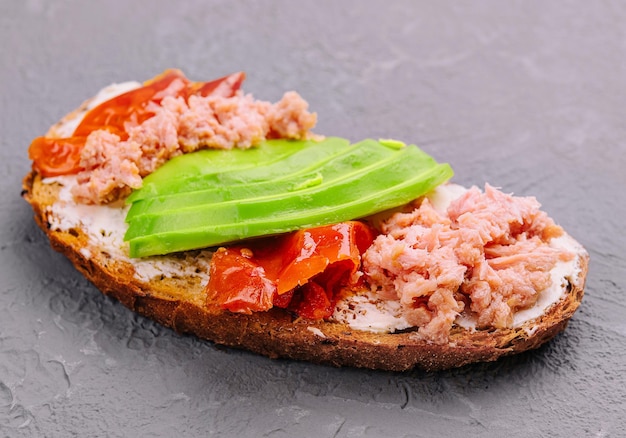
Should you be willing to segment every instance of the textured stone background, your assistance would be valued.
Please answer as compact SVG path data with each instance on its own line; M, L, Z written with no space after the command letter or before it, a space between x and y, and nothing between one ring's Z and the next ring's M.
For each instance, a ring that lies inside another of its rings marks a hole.
M626 6L618 1L504 2L333 1L154 1L4 0L0 2L0 164L4 186L0 196L0 426L1 436L224 436L319 437L536 436L595 437L624 436L626 403L626 263L623 219L626 215ZM20 198L21 178L29 169L27 150L30 140L101 87L112 82L150 77L169 67L178 67L199 81L242 69L249 74L245 89L261 99L277 100L285 90L297 89L319 114L318 132L352 138L393 137L418 144L456 169L456 182L483 185L486 181L520 195L535 195L550 214L589 249L592 259L585 300L565 333L540 350L497 362L440 373L383 373L271 360L243 352L222 349L190 337L183 337L135 315L93 288L59 255L53 252L33 221L28 205Z

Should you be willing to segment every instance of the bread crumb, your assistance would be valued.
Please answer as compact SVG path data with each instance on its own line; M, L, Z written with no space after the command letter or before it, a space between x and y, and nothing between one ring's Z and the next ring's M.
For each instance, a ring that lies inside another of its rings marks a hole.
M310 326L306 328L308 329L307 330L311 332L317 336L325 339L326 337L326 336L319 328Z

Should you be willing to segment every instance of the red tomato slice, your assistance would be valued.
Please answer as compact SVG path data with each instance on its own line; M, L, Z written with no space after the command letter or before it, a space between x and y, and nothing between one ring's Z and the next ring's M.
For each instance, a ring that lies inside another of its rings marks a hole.
M318 274L324 273L331 264L347 260L348 264L339 269L339 275L330 276L329 274L335 270L326 273L327 278L326 283L332 284L341 280L341 275L355 273L360 264L360 254L368 248L373 238L370 229L361 222L344 222L338 224L302 230L292 234L283 248L285 250L280 274L277 276L278 293L281 294L303 285L311 278Z
M362 222L353 221L292 232L282 236L253 241L245 248L239 246L219 250L223 255L213 258L211 264L211 275L207 289L208 303L217 304L228 310L247 313L267 307L266 303L256 303L250 298L265 296L266 284L254 276L243 274L253 272L263 272L264 279L273 283L275 292L273 302L275 306L289 309L306 318L324 318L331 315L336 294L341 287L354 283L353 275L360 267L360 255L371 245L374 236L372 230ZM241 257L242 251L247 252L250 257Z
M309 319L322 319L330 317L333 313L334 309L334 301L328 295L325 289L314 281L310 281L300 288L299 293L294 298L290 304L289 309L301 317Z
M237 72L221 78L208 82L198 82L191 84L188 88L188 95L197 95L205 97L211 95L211 96L232 97L240 88L245 78L245 73L241 72Z
M128 122L139 124L154 115L145 108L151 102L159 102L167 95L177 95L188 86L189 81L179 70L166 70L165 72L145 83L143 87L131 90L102 103L89 111L85 116L74 132L74 136L86 136L93 131L105 127L125 139L127 136L124 125ZM175 81L180 81L179 87L167 92L168 87Z
M276 291L276 285L266 277L265 271L256 262L245 255L245 251L233 249L229 250L221 248L213 256L210 269L210 278L207 290L207 299L209 303L219 303L222 308L235 312L249 313L268 310L273 306L272 301Z
M85 142L85 138L81 137L75 137L60 139L51 139L43 137L37 137L31 144L28 151L29 157L33 162L34 169L44 177L49 177L76 173L81 170L80 163L80 154Z

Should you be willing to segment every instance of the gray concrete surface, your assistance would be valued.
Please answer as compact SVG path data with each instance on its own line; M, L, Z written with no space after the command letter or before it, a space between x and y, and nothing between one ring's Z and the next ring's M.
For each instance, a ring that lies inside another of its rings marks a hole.
M624 220L626 213L626 5L619 2L563 1L559 2L291 1L154 1L4 0L0 2L0 165L4 186L0 196L0 435L9 437L252 436L283 437L448 437L617 437L626 435L626 268ZM21 178L29 169L27 150L30 140L101 87L112 82L148 78L168 67L180 67L193 79L204 80L242 69L249 75L244 88L261 99L276 100L287 90L297 89L319 114L318 132L351 138L392 137L415 143L455 168L457 182L468 185L489 183L519 195L535 195L554 218L587 247L592 259L585 300L564 334L537 351L504 360L441 373L384 373L271 360L176 334L134 314L98 292L52 249L35 225L28 205L20 198Z

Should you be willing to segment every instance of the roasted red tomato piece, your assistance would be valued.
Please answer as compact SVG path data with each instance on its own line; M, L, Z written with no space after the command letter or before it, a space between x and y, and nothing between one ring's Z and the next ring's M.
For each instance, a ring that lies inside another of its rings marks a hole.
M266 277L264 269L248 255L249 251L242 249L230 249L220 248L213 256L210 269L210 280L207 289L207 302L212 303L219 303L222 308L235 312L248 313L269 310L273 305L273 298L276 292L276 284Z
M51 139L44 137L38 137L33 140L28 151L29 157L33 162L33 166L43 177L49 177L76 173L81 170L80 163L80 154L85 142L85 138L81 137L74 137L59 139Z
M263 280L269 280L274 286L273 306L290 309L302 317L318 319L330 316L337 291L342 287L356 283L354 276L360 265L360 256L372 243L374 235L371 229L362 222L352 221L302 230L280 236L252 241L247 247L239 246L221 249L211 261L211 275L207 288L208 303L216 304L228 310L249 313L267 307L266 303L252 303L250 297L265 297L268 289L266 281L259 281L259 272L263 272ZM226 302L237 302L240 308L236 308Z
M166 70L165 72L145 83L143 87L131 90L102 103L89 111L74 131L74 136L88 136L92 131L105 128L125 139L127 135L125 129L125 123L140 124L154 114L146 108L152 102L158 103L166 96L177 96L187 88L189 81L180 70Z
M323 319L328 318L333 314L335 302L323 287L314 281L310 281L303 286L300 287L294 295L288 309L292 311L301 317L309 319Z
M210 95L212 96L231 97L240 89L241 85L245 78L245 73L241 72L237 72L221 78L208 82L196 82L189 85L187 89L187 97L191 95L196 95L205 97Z
M354 274L360 265L360 255L372 244L373 234L370 228L361 222L352 221L331 225L301 230L297 232L289 234L282 243L281 251L277 254L282 256L280 271L277 276L278 294L284 293L304 284L315 276L325 274L326 279L322 285L327 289L333 289L336 283L343 281L345 276ZM332 265L343 261L347 261L332 269L326 270Z

